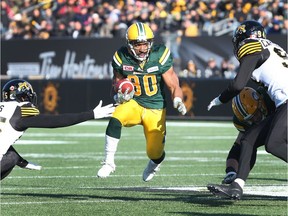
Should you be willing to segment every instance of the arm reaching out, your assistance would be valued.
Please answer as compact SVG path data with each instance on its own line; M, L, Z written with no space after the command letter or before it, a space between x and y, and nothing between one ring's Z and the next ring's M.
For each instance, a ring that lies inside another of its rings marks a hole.
M219 96L215 98L210 102L210 103L207 108L208 111L210 111L210 110L213 106L217 106L222 104L222 103L219 98Z
M93 111L94 115L94 119L98 119L102 118L109 117L111 116L115 109L116 108L112 105L114 104L109 104L105 106L102 107L102 100L100 100L99 104L95 107Z

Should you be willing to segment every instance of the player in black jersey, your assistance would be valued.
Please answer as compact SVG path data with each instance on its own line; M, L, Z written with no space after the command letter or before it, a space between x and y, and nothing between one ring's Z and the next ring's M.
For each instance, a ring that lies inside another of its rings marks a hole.
M239 94L241 90L245 87L250 79L265 87L269 96L275 105L276 111L258 124L250 128L241 139L241 152L239 160L239 166L236 179L229 185L208 184L207 188L214 194L219 195L234 199L241 199L245 183L250 171L250 163L254 148L259 143L264 143L266 151L286 162L287 162L287 112L288 90L288 56L283 48L267 39L264 27L259 23L255 21L245 21L238 26L233 35L232 41L233 43L235 56L240 61L240 66L237 75L225 90L217 97L212 100L208 106L208 111L214 106L220 105L229 101L234 97Z
M235 127L239 132L237 137L233 145L230 150L226 160L226 175L221 183L229 184L233 182L236 178L237 173L238 169L238 165L241 149L240 142L246 131L254 125L257 124L275 111L275 106L273 102L270 98L266 91L263 87L258 87L256 91L250 87L245 87L239 94L232 99L232 109L234 114L233 117L233 123ZM257 146L253 151L252 157L250 163L250 170L252 169L256 160ZM263 145L263 143L259 143L258 146Z
M19 79L15 79L8 82L3 86L2 93L2 102L0 102L0 138L1 142L0 149L1 175L1 180L7 176L13 169L17 165L24 166L26 162L24 160L16 151L12 146L23 134L28 128L54 128L70 126L89 120L102 118L111 116L111 115L115 108L112 103L102 107L102 100L93 110L80 113L76 113L53 115L40 114L40 112L36 106L37 100L37 96L29 82Z

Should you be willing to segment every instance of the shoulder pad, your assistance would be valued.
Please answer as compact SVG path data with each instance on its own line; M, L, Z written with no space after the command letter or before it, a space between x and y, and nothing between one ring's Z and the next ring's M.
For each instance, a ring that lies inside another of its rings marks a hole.
M114 53L113 58L113 63L114 63L120 67L121 66L123 62L122 60L122 56L126 54L124 53L128 53L128 51L126 47L122 46L121 48Z
M238 60L239 59L240 59L247 55L254 54L262 51L262 46L260 41L256 39L247 39L243 41L243 43L240 47L237 53Z
M162 65L163 65L167 62L169 58L171 53L169 48L168 48L164 45L160 44L162 45L155 45L154 44L153 49L151 53L152 56L150 57L153 58L158 57L158 62Z

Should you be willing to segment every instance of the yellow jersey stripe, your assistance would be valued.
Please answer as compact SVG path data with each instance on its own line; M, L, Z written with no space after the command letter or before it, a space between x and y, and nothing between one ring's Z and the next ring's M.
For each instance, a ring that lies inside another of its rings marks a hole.
M118 52L116 51L113 57L113 59L118 66L121 66L122 65L122 61L118 54Z
M165 64L170 54L170 50L166 47L165 51L164 52L159 61L160 64L163 65Z
M40 112L37 108L31 107L21 107L21 115L22 117L31 116L39 115L40 113Z
M252 42L247 44L246 44L241 47L238 52L238 54L237 54L239 59L240 59L244 56L248 54L252 54L256 52L261 52L262 48L261 44L259 43L261 42Z

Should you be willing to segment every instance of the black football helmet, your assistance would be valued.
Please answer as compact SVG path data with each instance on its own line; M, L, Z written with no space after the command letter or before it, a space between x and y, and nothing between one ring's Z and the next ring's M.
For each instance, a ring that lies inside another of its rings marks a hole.
M35 92L33 90L32 85L28 82L24 80L20 79L15 79L11 80L4 85L2 89L2 101L9 101L26 102L24 101L30 102L35 105L37 104L37 96Z
M243 41L248 38L261 38L266 39L266 33L264 28L259 22L250 20L249 21L245 21L240 24L236 29L233 34L232 42L233 42L234 49L234 53L236 54Z

